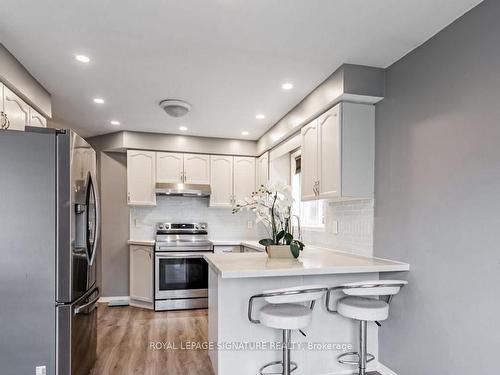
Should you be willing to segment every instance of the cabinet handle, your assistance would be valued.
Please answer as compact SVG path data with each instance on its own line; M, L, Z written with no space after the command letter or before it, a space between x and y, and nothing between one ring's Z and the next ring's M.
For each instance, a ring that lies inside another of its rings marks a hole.
M1 111L0 114L0 123L1 129L8 129L10 126L10 122L8 118L6 113L3 111Z
M127 195L127 201L130 202L130 192L128 192Z

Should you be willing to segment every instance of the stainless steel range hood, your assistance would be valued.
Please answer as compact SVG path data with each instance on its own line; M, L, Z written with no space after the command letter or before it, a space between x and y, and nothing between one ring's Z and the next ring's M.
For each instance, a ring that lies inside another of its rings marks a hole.
M156 194L159 195L180 196L191 197L209 197L211 193L211 189L210 185L206 184L196 184L174 183L156 183Z

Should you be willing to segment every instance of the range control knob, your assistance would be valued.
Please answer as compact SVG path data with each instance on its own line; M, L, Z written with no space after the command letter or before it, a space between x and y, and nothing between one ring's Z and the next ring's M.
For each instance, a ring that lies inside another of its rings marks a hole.
M164 229L164 225L162 224L160 224L159 227L159 229Z
M201 227L201 229L206 229L206 224L202 224Z

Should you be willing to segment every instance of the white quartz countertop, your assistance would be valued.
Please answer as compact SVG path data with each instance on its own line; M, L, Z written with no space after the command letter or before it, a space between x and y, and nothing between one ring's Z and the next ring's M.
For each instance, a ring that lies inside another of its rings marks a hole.
M149 246L153 246L155 245L155 241L153 240L128 240L128 244L131 245L138 245Z
M259 244L258 241L246 240L211 240L214 246L243 246L251 248L255 250L265 252L265 247ZM138 240L133 240L132 239L128 240L128 245L133 245L154 246L155 244L155 240L144 240L146 239Z
M409 271L409 264L380 258L361 256L339 251L311 247L307 247L301 254L298 259L269 259L266 253L240 253L208 254L204 256L212 268L223 278L241 278L308 275L337 274L368 273L399 271Z

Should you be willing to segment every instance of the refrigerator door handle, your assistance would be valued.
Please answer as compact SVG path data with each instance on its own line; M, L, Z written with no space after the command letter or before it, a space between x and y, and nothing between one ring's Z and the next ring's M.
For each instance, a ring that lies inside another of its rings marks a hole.
M97 296L89 302L83 305L79 306L74 309L74 315L77 315L81 313L87 309L89 307L97 303L100 297L99 288L95 288L91 294L92 294L95 292L97 292Z
M89 266L92 266L94 262L98 246L99 236L100 238L101 222L101 206L99 193L97 185L97 179L89 173L88 184L88 189L92 189L94 194L95 212L95 220L94 237L92 245L92 249L89 261Z

